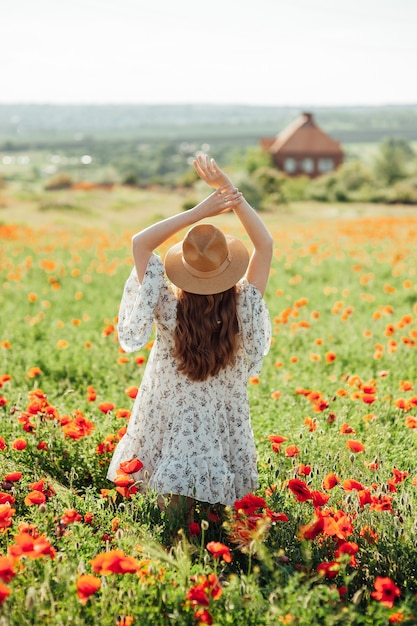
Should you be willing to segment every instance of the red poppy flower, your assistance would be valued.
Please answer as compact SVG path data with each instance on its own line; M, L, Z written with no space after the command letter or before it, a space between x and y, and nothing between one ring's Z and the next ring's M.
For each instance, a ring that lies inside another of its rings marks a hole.
M139 491L138 487L134 485L124 487L118 486L116 487L116 491L125 498L129 498L133 495Z
M281 444L286 441L287 441L287 438L279 435L269 435L268 437L269 441L272 443L272 447L273 452L278 453L280 453L281 449Z
M90 596L97 592L101 585L101 580L95 576L90 574L86 574L80 576L77 580L76 584L77 590L77 594L82 604L86 603Z
M16 450L24 450L27 446L27 444L26 440L19 438L12 443L12 448Z
M13 579L16 574L15 567L16 561L13 557L7 556L0 556L0 578L3 582L8 583Z
M193 522L188 525L190 536L191 537L200 535L201 531L200 525L196 522Z
M11 592L9 588L7 586L0 582L0 606L5 601L10 594Z
M212 553L213 557L216 559L221 557L225 562L229 563L233 560L229 548L220 542L216 542L212 541L206 545L207 550Z
M314 432L317 428L317 420L310 417L306 417L304 420L304 425L308 428L309 432Z
M297 456L300 452L299 448L295 445L289 445L285 450L285 457L290 458Z
M82 516L74 509L66 509L63 516L62 516L60 520L62 524L67 525L71 524L72 523L77 522L82 520Z
M362 397L361 395L361 399L364 403L369 404L371 404L375 402L377 398L376 397L374 394L368 393L363 393Z
M333 536L334 536L343 541L353 533L353 526L350 518L342 510L334 511L329 509L324 511L325 523L324 533Z
M35 424L30 421L31 415L28 413L23 412L18 418L19 423L21 423L25 432L29 432L31 433L35 431Z
M25 556L31 559L36 559L45 556L50 556L52 559L55 558L55 548L50 543L47 537L41 535L34 538L29 532L22 532L14 537L15 543L9 546L9 552L11 555L16 557Z
M141 469L143 468L143 463L137 458L133 458L133 459L121 463L119 467L119 469L123 472L127 474L133 474L137 472Z
M324 562L318 565L317 568L318 573L329 579L335 578L340 572L341 566L337 561L333 561L329 562Z
M99 410L106 414L115 409L115 405L109 402L104 402L98 405Z
M200 585L193 586L187 593L186 599L190 601L192 604L197 605L208 607L210 603L210 601L204 588Z
M42 374L43 373L41 369L40 368L35 366L35 367L30 368L27 373L27 374L29 378L34 378Z
M370 526L366 525L361 528L360 532L360 536L365 539L368 543L373 544L377 543L378 541L378 535Z
M351 556L349 563L349 566L356 567L356 560L355 556L359 549L359 546L354 542L342 542L339 546L335 552L335 557L338 558L345 554L347 554Z
M318 536L323 533L324 527L324 519L322 515L316 512L316 514L311 522L301 526L299 529L298 538L300 540L314 540Z
M12 376L8 374L4 374L0 375L0 388L2 387L4 383L9 381L10 379L11 381Z
M113 482L119 487L127 487L134 484L134 479L128 474L123 471L119 470L117 470L116 475Z
M342 488L346 491L350 491L357 490L357 491L365 489L365 487L359 482L353 479L345 479L342 484Z
M134 386L131 386L125 390L125 394L129 396L130 398L135 399L137 395L139 390L138 387Z
M15 502L15 498L11 494L3 492L0 492L0 505L5 504L7 503L12 504Z
M282 395L280 391L276 390L271 393L271 398L274 400L276 400L280 398L281 396Z
M216 511L210 510L208 516L209 521L213 523L217 523L220 521L220 517L214 512Z
M343 434L355 434L355 431L349 424L345 423L341 426L340 431L340 433Z
M383 577L377 576L374 582L375 591L371 592L371 596L378 601L384 606L391 608L393 607L396 598L401 595L401 591L389 577Z
M46 502L46 496L41 491L35 490L28 493L24 500L24 501L27 506L38 505L42 504Z
M358 440L353 440L349 439L346 443L347 446L352 452L357 453L364 452L365 448L363 444Z
M332 412L331 412L328 414L327 421L330 425L331 424L336 420L336 414Z
M36 491L45 492L46 485L45 484L45 478L41 478L41 479L35 482L30 484L29 486L31 490ZM55 492L51 486L49 485L47 488L48 495L53 495Z
M15 512L15 509L12 508L9 502L0 505L0 529L4 529L10 527L12 524L12 516Z
M287 441L287 438L280 435L269 435L268 438L271 442L279 444L284 442Z
M131 414L131 411L127 409L120 408L115 411L115 417L119 419L129 419Z
M292 492L295 496L298 501L302 502L307 500L312 499L312 495L305 482L304 482L299 479L295 478L288 481L288 487Z
M372 500L370 491L368 489L358 490L358 496L360 505L362 508L367 504L371 504Z
M206 624L209 626L213 625L213 619L209 612L205 609L198 609L194 614L194 618L195 618L198 624Z
M113 550L99 554L90 561L94 572L104 576L112 573L121 574L137 572L140 567L138 561L133 557L128 556L121 550Z
M323 480L322 483L323 489L329 490L335 487L340 481L340 480L336 475L334 472L330 472Z
M393 512L392 505L392 497L387 495L383 495L379 497L375 496L371 496L371 500L370 509L377 511L387 511L391 513Z
M410 403L407 399L403 398L399 398L394 401L395 406L399 409L406 411L410 410Z
M395 484L398 484L402 482L409 476L409 472L407 471L401 471L395 468L392 469L393 477L392 481L393 480Z
M312 502L313 506L315 507L319 507L323 506L327 503L330 498L330 494L325 494L319 491L316 490L311 492Z
M250 515L254 513L260 508L266 508L266 502L263 497L256 496L253 494L249 493L240 500L236 500L234 504L234 510L238 511L242 510L246 515Z
M92 402L96 400L97 396L96 390L95 390L93 386L89 385L87 388L87 400L88 402Z
M222 589L220 585L217 576L212 573L207 576L203 575L197 578L198 584L195 585L187 592L186 599L195 605L197 604L204 607L209 606L210 598L216 600L222 596Z
M22 476L22 472L13 472L8 474L7 473L4 477L4 480L7 482L18 482L21 478Z

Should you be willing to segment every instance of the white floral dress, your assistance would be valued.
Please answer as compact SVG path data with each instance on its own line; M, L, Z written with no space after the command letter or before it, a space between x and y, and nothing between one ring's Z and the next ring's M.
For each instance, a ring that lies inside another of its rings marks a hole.
M126 352L138 350L147 343L155 323L156 336L133 408L127 431L116 447L107 476L109 480L113 480L120 463L138 457L145 467L134 475L142 490L149 487L160 494L178 494L191 497L204 502L230 505L258 487L258 479L255 444L250 418L247 388L248 377L259 373L263 358L270 346L271 328L269 313L260 292L245 279L240 280L237 310L239 326L239 345L234 366L229 366L202 382L191 381L183 374L177 371L176 361L172 356L177 303L174 291L165 276L163 264L159 256L152 254L141 285L134 267L126 282L120 307L118 328L120 344Z

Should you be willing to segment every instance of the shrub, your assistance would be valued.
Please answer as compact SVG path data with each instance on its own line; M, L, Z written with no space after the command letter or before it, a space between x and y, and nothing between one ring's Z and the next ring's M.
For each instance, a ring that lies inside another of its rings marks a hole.
M122 182L122 184L130 186L139 186L140 182L139 179L139 175L135 172L129 172L123 177Z
M195 199L191 199L184 201L181 206L182 210L185 211L189 210L195 207L198 203L199 202Z
M283 190L286 177L283 173L271 167L260 167L254 174L254 179L262 192L263 197L262 202L259 206L259 208L270 208L271 206L275 206L286 201L284 192Z
M257 209L262 209L263 203L263 192L261 187L257 181L253 179L244 179L246 180L236 181L237 186L244 196L250 205Z
M409 172L409 168L411 163L415 157L415 155L411 147L404 139L398 138L387 138L382 143L380 147L379 152L374 161L374 171L376 178L386 185L390 185L406 177Z
M283 192L285 197L287 201L300 201L306 198L308 188L310 184L310 179L306 176L300 175L302 176L290 177L286 177L286 178L283 184Z
M357 160L344 163L341 168L338 169L336 174L339 181L348 192L357 191L366 185L372 184L373 177L370 169L365 164L358 160Z
M71 188L74 182L72 176L68 173L62 172L57 174L48 180L45 185L45 190L49 191L56 190Z
M326 202L327 201L334 201L335 199L334 191L337 184L338 183L337 174L333 173L329 173L312 180L307 190L308 198L313 200Z
M395 203L412 204L417 204L417 178L410 178L396 183L393 188L393 198L391 201Z

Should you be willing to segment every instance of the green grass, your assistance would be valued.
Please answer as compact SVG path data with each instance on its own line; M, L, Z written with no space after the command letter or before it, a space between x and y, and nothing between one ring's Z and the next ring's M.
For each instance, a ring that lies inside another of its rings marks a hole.
M130 356L120 353L114 326L123 285L131 266L130 237L134 230L179 210L185 197L160 191L54 192L20 200L12 187L2 191L6 206L1 211L0 373L12 376L0 387L1 404L0 493L12 496L11 526L7 526L7 504L0 504L0 555L16 554L16 544L29 523L30 534L46 536L54 551L17 556L9 576L0 556L0 581L11 591L0 607L0 624L196 624L200 623L227 624L352 624L387 625L403 613L402 624L415 624L417 583L415 537L417 466L414 418L417 414L416 218L405 208L331 206L295 204L280 212L263 214L275 239L275 258L266 297L273 324L273 342L259 378L248 383L259 462L260 487L256 495L265 498L268 509L286 515L289 520L272 522L263 506L243 545L237 542L237 526L247 522L227 510L225 525L209 520L203 507L197 512L200 534L193 537L185 526L173 543L179 520L166 518L157 506L155 493L122 497L104 477L112 448L127 420L116 416L118 409L130 409L133 402L125 390L140 383L144 365L135 362L136 356L148 357L148 348ZM118 549L133 559L134 573L101 573L93 568L96 555ZM388 608L371 595L377 577L389 577L402 593ZM329 502L297 501L287 482L295 477L305 482L309 491L329 495ZM83 603L77 596L76 582L84 574L94 575L102 586ZM40 505L24 503L35 481L42 479L54 489ZM327 519L325 530L312 539L301 540L302 528L316 518ZM218 540L231 550L232 562L214 558L206 545ZM69 436L64 423L76 417L81 411L85 430L78 439ZM335 578L321 577L316 567L337 559L341 569ZM233 215L222 215L215 221L228 231L244 236ZM348 541L354 546L356 561L335 556L336 549ZM28 395L39 387L47 397L38 413ZM333 489L324 489L323 480L333 471L340 481ZM269 435L286 437L279 451L273 451ZM346 446L349 439L361 442L365 450L355 453ZM88 213L61 210L63 203L88 208ZM362 483L362 492L346 490L348 479ZM5 480L6 474L17 471L23 475L16 483ZM24 450L15 450L12 443L20 437L28 443ZM98 408L101 402L111 402L115 409L105 414ZM199 587L201 605L186 599ZM98 393L95 402L87 399L89 385ZM47 197L56 209L40 210ZM366 404L364 391L373 391L374 401ZM66 509L75 510L72 522ZM331 531L340 518L337 534ZM34 378L32 367L41 370Z

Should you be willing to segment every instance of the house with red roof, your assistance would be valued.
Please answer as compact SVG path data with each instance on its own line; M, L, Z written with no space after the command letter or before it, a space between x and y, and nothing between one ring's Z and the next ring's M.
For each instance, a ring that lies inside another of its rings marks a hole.
M261 148L270 154L276 167L288 175L294 176L303 174L312 178L335 170L343 163L344 153L339 142L332 138L317 126L312 113L303 113L274 138L265 138L260 140Z

